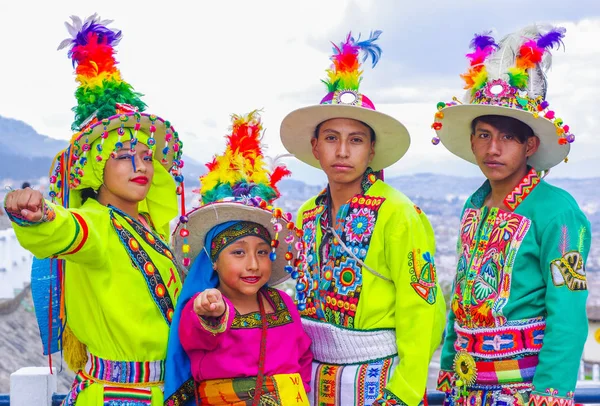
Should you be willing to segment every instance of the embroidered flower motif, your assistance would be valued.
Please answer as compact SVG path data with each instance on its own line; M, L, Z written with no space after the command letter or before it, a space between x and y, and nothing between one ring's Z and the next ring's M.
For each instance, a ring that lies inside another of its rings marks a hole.
M483 90L484 96L495 99L509 97L510 95L515 93L515 89L511 87L508 83L501 79L497 79L487 83Z
M474 240L474 236L478 226L479 222L479 213L475 210L468 210L464 218L461 228L463 236L463 243L471 244Z
M349 214L349 219L346 223L345 227L346 241L351 242L360 243L366 240L370 237L375 224L375 216L369 208L365 207L356 210Z
M340 265L335 267L334 274L335 283L339 294L346 294L362 284L362 273L358 268L356 263L353 258L348 258L343 262Z
M463 381L467 385L472 385L475 383L477 375L476 365L475 361L471 355L463 351L461 351L456 354L454 361L454 369L456 373L458 378Z
M476 326L494 326L494 319L491 311L491 307L494 301L489 299L482 302L476 307L472 309L471 313Z
M501 241L499 240L509 241L512 237L516 231L520 224L522 219L520 216L516 216L511 213L500 212L496 218L494 227L491 234L490 241L491 243L495 243Z
M557 390L553 388L548 388L544 391L547 393L553 396L559 395L558 394L558 390Z

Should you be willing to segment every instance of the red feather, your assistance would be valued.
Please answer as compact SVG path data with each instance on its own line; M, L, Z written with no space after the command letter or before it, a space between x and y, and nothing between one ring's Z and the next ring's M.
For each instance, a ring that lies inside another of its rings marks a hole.
M98 34L90 33L87 44L74 46L72 51L74 60L76 60L78 65L75 73L90 77L96 76L103 72L115 72L116 70L114 55L114 49L111 45L104 43L98 43L98 40L94 38Z
M214 156L212 160L213 161L206 163L205 167L206 166L209 172L213 170L214 170L217 165L216 159Z
M234 127L231 135L226 136L227 141L232 151L241 153L244 157L253 156L261 156L262 154L260 148L260 129L258 125L250 125L246 123Z
M282 165L275 168L270 176L270 184L273 188L277 188L275 186L283 177L291 175L291 171L289 171L286 167Z
M541 62L545 49L538 47L536 42L533 40L529 40L523 44L520 48L518 57L516 62L517 66L523 69L529 69L534 67Z

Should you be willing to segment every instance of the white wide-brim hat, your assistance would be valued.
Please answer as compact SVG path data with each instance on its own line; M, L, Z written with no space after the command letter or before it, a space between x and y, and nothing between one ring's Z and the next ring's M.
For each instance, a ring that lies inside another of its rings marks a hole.
M541 115L536 118L531 112L502 106L469 104L453 105L440 110L444 117L439 121L442 125L441 129L437 130L437 135L444 146L451 152L459 157L475 164L477 163L471 148L471 122L478 117L486 115L496 115L514 118L529 126L540 140L540 144L537 151L528 159L528 163L538 171L545 171L556 165L565 159L570 152L570 143L559 144L556 124Z
M559 27L532 25L505 36L497 43L490 33L476 34L470 45L473 52L466 55L470 62L468 71L460 76L465 80L467 92L461 105L456 97L449 103L439 102L432 127L438 134L433 140L434 145L441 141L450 152L472 163L476 163L471 146L471 124L476 118L487 115L495 115L513 118L529 126L540 141L537 151L528 158L528 163L539 172L546 171L565 160L570 151L570 145L576 138L555 111L549 109L549 103L546 99L547 83L546 73L551 65L552 58L551 49L560 48L566 29Z
M376 171L389 167L404 156L410 145L410 136L408 131L402 123L389 115L367 108L353 105L335 104L321 104L298 109L288 114L284 119L281 125L280 132L282 142L286 149L298 159L316 168L321 168L319 161L313 156L311 141L315 134L316 127L325 121L337 118L353 119L362 122L372 128L375 134L375 155L369 166Z
M273 212L259 207L255 207L239 202L215 202L197 208L187 214L187 229L189 233L187 240L190 250L187 256L190 260L190 267L204 248L206 236L213 227L229 221L243 221L256 223L261 225L269 231L273 240L275 233L273 226ZM270 286L281 284L291 276L286 270L288 262L285 257L286 252L291 252L294 261L298 255L296 244L289 244L284 241L290 231L284 227L278 234L279 243L275 250L276 258L272 265L272 273L268 282ZM175 255L180 264L183 264L184 253L182 248L185 242L180 233L185 224L180 221L175 228L173 235L173 243ZM284 223L288 223L288 219L280 218Z

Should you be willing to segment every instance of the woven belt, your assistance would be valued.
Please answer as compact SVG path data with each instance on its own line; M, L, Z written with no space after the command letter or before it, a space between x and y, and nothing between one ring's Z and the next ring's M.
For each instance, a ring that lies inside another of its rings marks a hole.
M90 354L85 368L85 372L89 377L100 380L124 384L157 383L164 381L165 361L134 362L105 360Z
M70 390L62 405L74 406L79 393L94 383L102 384L104 388L104 402L119 401L122 405L129 401L137 405L150 405L152 396L151 386L162 386L164 380L165 366L164 360L143 362L121 361L106 360L90 354L84 370L80 370L77 374Z
M365 363L397 355L397 351L395 331L391 329L370 331L349 329L322 322L316 321L306 318L302 318L303 328L312 341L311 349L313 353L314 360L323 363L343 365Z
M468 387L473 386L493 386L524 383L531 383L533 379L538 362L538 355L527 356L517 359L510 359L495 361L475 361L471 355L465 352L460 352L456 354L454 361L454 369L457 377L464 381Z
M535 319L532 321L514 325L506 325L501 327L474 329L467 329L455 324L455 329L457 336L454 346L457 352L464 351L476 357L489 359L510 357L522 354L536 354L540 352L542 346L545 328L545 320Z
M538 356L528 356L520 359L497 361L484 361L476 362L477 376L476 383L483 385L498 385L516 383L532 382L538 362Z

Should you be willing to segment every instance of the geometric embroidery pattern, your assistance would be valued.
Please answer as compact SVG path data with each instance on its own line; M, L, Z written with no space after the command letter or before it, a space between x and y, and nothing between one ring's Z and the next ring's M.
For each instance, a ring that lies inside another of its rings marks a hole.
M266 314L268 327L276 327L292 323L292 319L288 309L278 291L272 288L266 288L265 290L268 295L268 298L274 308L274 312ZM253 312L241 315L236 311L236 314L231 327L233 329L246 329L259 328L262 324L260 312Z
M435 285L436 275L436 270L433 258L429 252L425 252L420 259L419 255L420 251L414 251L414 250L408 253L408 259L409 271L411 275L411 285L417 294L427 302L432 305L435 303L437 290Z
M511 192L504 200L504 204L512 210L513 212L533 190L540 182L540 178L534 168L531 168L530 170L517 186Z
M507 322L501 311L508 301L512 277L512 268L519 248L531 224L530 220L518 214L494 208L490 209L484 207L480 209L466 209L461 221L459 243L460 254L457 267L456 287L452 301L452 309L460 325L473 328L502 326Z
M126 220L130 220L117 209L111 208L110 212L111 222L129 256L133 265L138 269L146 281L148 290L168 325L170 326L174 312L174 305L169 292L160 273L147 253L136 238L117 220L116 215L122 215ZM173 254L167 249L160 254L167 256L170 260Z
M574 400L572 397L568 398L563 398L550 395L542 395L533 393L535 394L531 394L529 401L529 405L538 406L574 406ZM555 392L551 388L546 391Z
M318 383L316 397L317 395L317 400L316 405L337 405L336 400L339 395L336 390L340 387L340 382L343 366L339 366L324 364L320 364L316 374L316 379Z
M392 359L388 359L372 362L374 363L363 364L358 368L357 379L355 398L357 399L357 406L370 406L378 397L387 383L390 368L392 364Z
M373 197L366 194L371 185L379 178L368 168L363 178L363 193L355 195L339 211L339 217L329 219L327 189L316 198L316 208L303 213L303 220L304 240L307 246L307 273L309 286L314 287L302 315L344 327L353 327L355 315L362 287L362 268L353 256L349 254L329 231L329 227L333 228L343 243L359 261L364 261L367 255L377 218L378 210L386 199L381 197ZM316 247L317 228L323 236L320 246Z
M456 380L454 371L440 370L437 381L437 390L446 393L450 392L454 384L455 378Z

